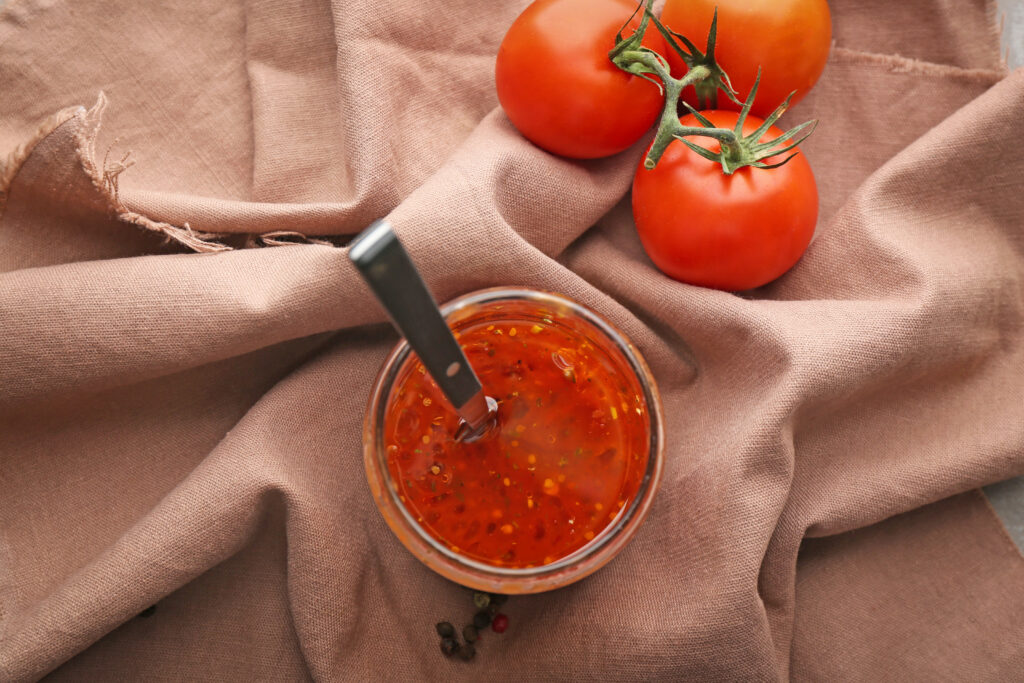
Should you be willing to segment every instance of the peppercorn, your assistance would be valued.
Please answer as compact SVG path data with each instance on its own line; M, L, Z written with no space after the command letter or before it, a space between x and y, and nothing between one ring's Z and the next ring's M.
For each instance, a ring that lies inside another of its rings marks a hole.
M446 637L441 640L440 645L441 650L444 655L449 657L460 651L459 643L454 638Z
M478 609L482 609L486 608L489 604L491 600L490 596L486 593L480 592L475 592L473 596L473 601L475 605Z
M502 594L495 594L493 593L489 595L491 604L502 605L508 600L508 595Z
M492 617L498 613L500 609L499 605L492 603L487 607L487 613Z
M476 613L473 618L473 625L478 629L485 629L491 622L491 617L485 610Z
M449 622L441 622L436 624L437 634L443 638L453 638L455 635L455 627Z
M499 634L505 632L508 626L509 620L505 614L499 614L494 617L492 625L492 630Z
M478 628L471 624L464 627L462 633L464 638L467 643L474 643L478 639L479 635Z
M466 661L470 660L475 656L476 652L475 645L468 643L461 647L458 651L460 658Z

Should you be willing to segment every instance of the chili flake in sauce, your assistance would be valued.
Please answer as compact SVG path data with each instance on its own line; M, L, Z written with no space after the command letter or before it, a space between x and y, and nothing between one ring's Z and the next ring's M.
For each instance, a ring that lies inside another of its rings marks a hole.
M594 540L626 509L639 490L647 467L650 419L639 382L620 353L571 326L546 317L472 322L456 329L456 335L489 396L498 400L498 426L490 437L468 444L453 440L459 420L414 353L405 362L390 393L384 429L389 471L401 501L413 518L431 536L454 552L490 565L520 568L546 565L567 556Z

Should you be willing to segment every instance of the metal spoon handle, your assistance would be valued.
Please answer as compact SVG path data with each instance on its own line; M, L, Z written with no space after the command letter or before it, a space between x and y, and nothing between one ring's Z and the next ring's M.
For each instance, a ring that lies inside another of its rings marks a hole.
M394 325L406 339L460 416L475 429L487 420L489 409L480 382L441 314L436 303L397 236L385 220L377 220L361 233L349 246L349 257L389 315Z

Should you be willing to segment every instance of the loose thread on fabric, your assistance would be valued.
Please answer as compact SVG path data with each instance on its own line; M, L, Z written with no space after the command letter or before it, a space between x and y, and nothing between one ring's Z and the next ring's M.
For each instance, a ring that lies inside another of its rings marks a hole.
M82 119L83 125L77 133L77 150L81 165L98 191L102 194L111 209L120 220L163 235L167 239L181 244L197 252L204 253L227 251L233 248L211 240L222 237L216 234L195 232L187 222L179 226L153 219L128 209L120 200L118 190L118 179L121 173L135 163L130 158L130 152L108 168L106 155L102 169L96 163L96 142L102 123L102 116L108 103L105 93L100 92L96 104L84 114L77 113Z
M197 232L186 222L179 226L167 222L155 220L129 208L119 199L119 180L122 173L135 164L131 150L127 151L118 159L110 162L110 156L117 139L106 149L101 166L97 164L96 143L102 122L102 117L108 103L105 93L100 92L96 104L87 111L78 107L71 114L82 118L83 125L77 134L78 154L81 165L112 210L120 220L163 235L166 241L179 243L199 253L211 253L234 250L232 246L219 241L236 236L226 233ZM257 247L293 246L297 244L334 245L328 241L309 237L296 231L282 230L247 236L242 248Z

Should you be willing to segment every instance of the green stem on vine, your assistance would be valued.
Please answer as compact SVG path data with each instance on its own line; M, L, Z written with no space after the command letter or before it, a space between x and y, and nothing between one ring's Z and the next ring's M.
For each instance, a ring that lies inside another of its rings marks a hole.
M696 153L712 161L720 163L725 174L729 175L746 166L764 169L778 168L796 156L797 152L776 163L764 163L767 159L793 150L813 132L817 124L817 120L808 121L788 130L771 140L764 142L759 141L785 112L795 92L791 93L750 135L743 136L743 128L755 99L761 76L760 68L751 91L741 110L733 131L735 141L727 146L723 141L719 153L700 146L680 136L674 136ZM703 127L700 134L718 139L718 128L707 118L688 104L683 103Z
M701 51L686 37L664 26L650 10L654 0L641 0L634 13L616 36L616 44L609 53L610 60L620 69L655 83L664 94L664 105L655 137L644 160L644 167L649 170L654 168L672 141L678 139L702 156L721 163L724 172L728 175L743 167L774 168L787 162L792 156L777 164L764 164L762 159L791 150L811 133L816 121L802 124L767 143L760 143L759 139L784 112L791 98L792 93L753 135L744 137L741 129L753 104L760 77L760 71L734 130L718 128L686 103L683 104L697 117L700 126L683 126L679 119L678 104L685 87L694 86L700 107L717 107L717 91L722 90L733 101L739 104L727 75L715 61L714 53L717 33L717 7L712 21L705 51ZM651 21L670 47L677 53L687 66L687 72L681 79L674 78L664 57L640 43ZM716 153L685 140L686 136L701 136L713 138L720 143L720 151ZM627 39L621 34L641 9L643 13L639 27ZM772 149L798 136L797 140L781 149ZM810 126L806 134L799 135Z

